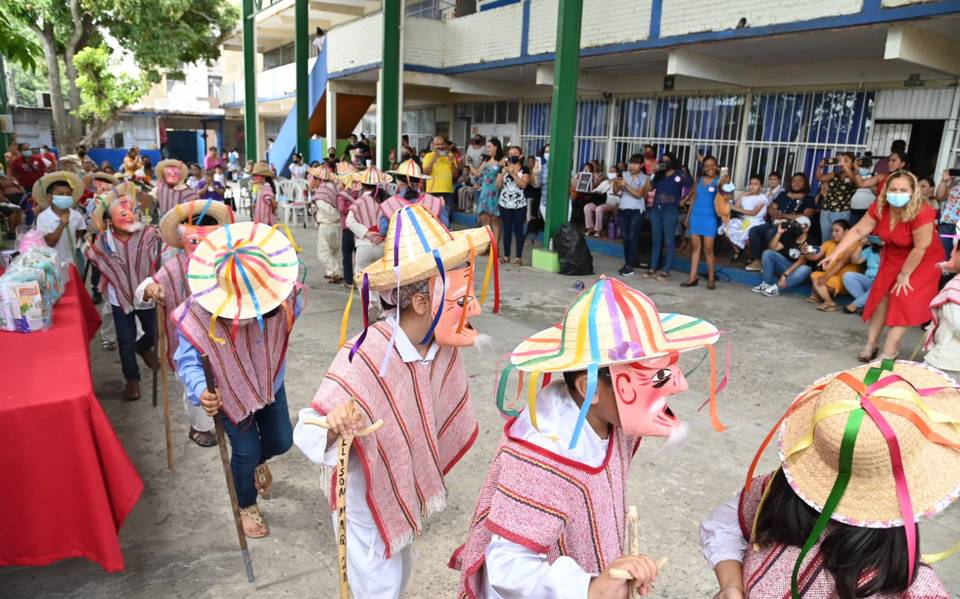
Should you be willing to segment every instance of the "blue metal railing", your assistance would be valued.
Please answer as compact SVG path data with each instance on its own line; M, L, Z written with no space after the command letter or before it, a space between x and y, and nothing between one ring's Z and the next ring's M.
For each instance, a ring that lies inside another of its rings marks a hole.
M268 160L280 176L289 176L288 166L296 149L297 137L296 103L294 103L283 124L274 142L273 148L269 153ZM326 44L318 55L309 75L309 106L308 115L312 113L322 98L326 88L327 78Z

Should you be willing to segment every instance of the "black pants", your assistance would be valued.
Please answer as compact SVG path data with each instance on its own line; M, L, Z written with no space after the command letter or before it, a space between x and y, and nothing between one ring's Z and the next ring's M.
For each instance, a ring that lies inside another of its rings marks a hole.
M516 237L514 257L518 259L522 258L523 249L525 238L524 229L526 224L527 206L516 208L506 208L500 205L499 210L502 223L503 247L502 252L502 256L507 259L510 255L511 243Z
M342 257L343 277L344 281L349 284L354 284L354 279L353 260L355 249L355 237L353 233L350 229L343 229L341 237L341 247Z
M156 309L135 310L125 315L119 306L111 306L115 325L118 344L118 349L121 360L122 370L125 380L130 381L140 381L140 375L137 360L137 354L153 349L156 324ZM139 320L143 334L138 340L136 320Z
M768 248L770 242L776 234L776 228L767 223L764 223L753 227L749 231L749 247L752 260L760 260L764 250Z

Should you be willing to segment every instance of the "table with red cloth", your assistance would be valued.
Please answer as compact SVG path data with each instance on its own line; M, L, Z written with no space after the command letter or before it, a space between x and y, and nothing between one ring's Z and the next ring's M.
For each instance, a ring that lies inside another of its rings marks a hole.
M46 565L66 558L83 557L97 562L108 572L122 571L125 566L117 532L142 493L143 483L94 395L90 366L89 343L101 323L98 312L72 265L64 296L54 308L52 329L29 334L0 331L0 353L3 369L0 399L0 470L4 483L0 499L0 514L5 515L0 536L0 565Z

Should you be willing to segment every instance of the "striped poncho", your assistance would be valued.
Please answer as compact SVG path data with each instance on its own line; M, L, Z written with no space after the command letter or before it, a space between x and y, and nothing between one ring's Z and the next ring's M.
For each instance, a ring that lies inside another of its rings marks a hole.
M152 277L153 281L163 288L165 306L176 307L183 303L190 294L186 276L187 274L188 258L185 252L181 250L166 260ZM178 334L175 321L168 318L165 323L167 338L167 355L171 368L175 370L173 357L177 347Z
M267 184L262 184L258 190L252 221L271 225L276 224L276 218L274 211L275 195L271 186Z
M639 439L627 437L617 428L610 434L605 461L596 468L572 460L512 435L511 428L515 419L505 425L504 435L480 491L466 542L455 551L448 565L462 573L457 597L474 599L482 594L485 554L493 534L547 557L550 564L562 556L569 556L586 572L597 575L612 561L624 554L626 486L630 462L639 444Z
M134 293L139 284L157 268L158 251L161 241L158 230L155 224L141 228L124 241L110 232L99 236L86 252L87 259L94 263L103 275L101 282L101 290L105 289L107 283L114 288L118 302L124 314L128 314L135 309ZM109 246L112 239L113 249Z
M790 545L776 544L771 546L747 549L743 561L743 582L747 599L791 599L791 574L802 548ZM833 575L826 569L820 547L821 540L810 551L805 558L799 573L798 583L803 599L834 599L837 595ZM932 569L927 564L921 564L909 589L903 593L887 593L871 595L871 599L950 599L950 595ZM749 491L742 492L739 508L741 530L745 539L750 540L754 520L765 488L772 476L768 475L755 479ZM835 524L831 522L826 529L827 534Z
M389 221L395 212L401 208L417 204L421 205L439 219L444 209L444 203L442 199L432 195L423 193L416 202L411 202L400 196L392 196L380 204L381 215Z
M289 338L294 322L294 307L296 295L295 290L277 310L264 317L263 331L255 319L249 319L240 326L235 340L231 338L232 321L221 318L216 319L214 334L225 341L219 344L208 335L212 315L195 301L186 302L177 307L169 317L177 326L178 330L199 353L209 355L215 379L220 390L223 404L222 410L233 424L239 423L260 409L274 402L273 384L284 361Z
M467 381L458 348L441 347L431 363L404 362L389 341L391 326L381 322L369 328L366 339L350 363L348 359L350 342L337 354L310 406L323 416L353 397L369 421L383 420L384 426L374 434L356 438L352 447L362 467L368 489L366 500L390 558L422 533L425 520L446 507L445 476L473 444L478 434L478 424L472 409ZM389 361L383 379L377 375L386 351L396 352ZM335 477L330 473L330 510L335 508Z
M196 191L182 183L172 189L161 177L155 189L155 194L157 202L159 216L162 216L177 205L191 201L200 199Z

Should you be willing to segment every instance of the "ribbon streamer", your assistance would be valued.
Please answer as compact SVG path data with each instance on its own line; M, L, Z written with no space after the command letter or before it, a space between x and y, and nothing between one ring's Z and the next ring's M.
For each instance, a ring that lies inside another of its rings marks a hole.
M352 285L346 306L342 315L340 332L338 344L338 349L342 348L345 345L349 318L353 300L356 289L356 285Z
M599 346L599 341L596 320L596 313L600 304L601 292L605 282L601 280L594 287L589 309L588 324L588 331L591 359L587 369L587 384L586 391L570 443L569 448L572 449L576 446L588 412L596 393L599 364L601 360Z

